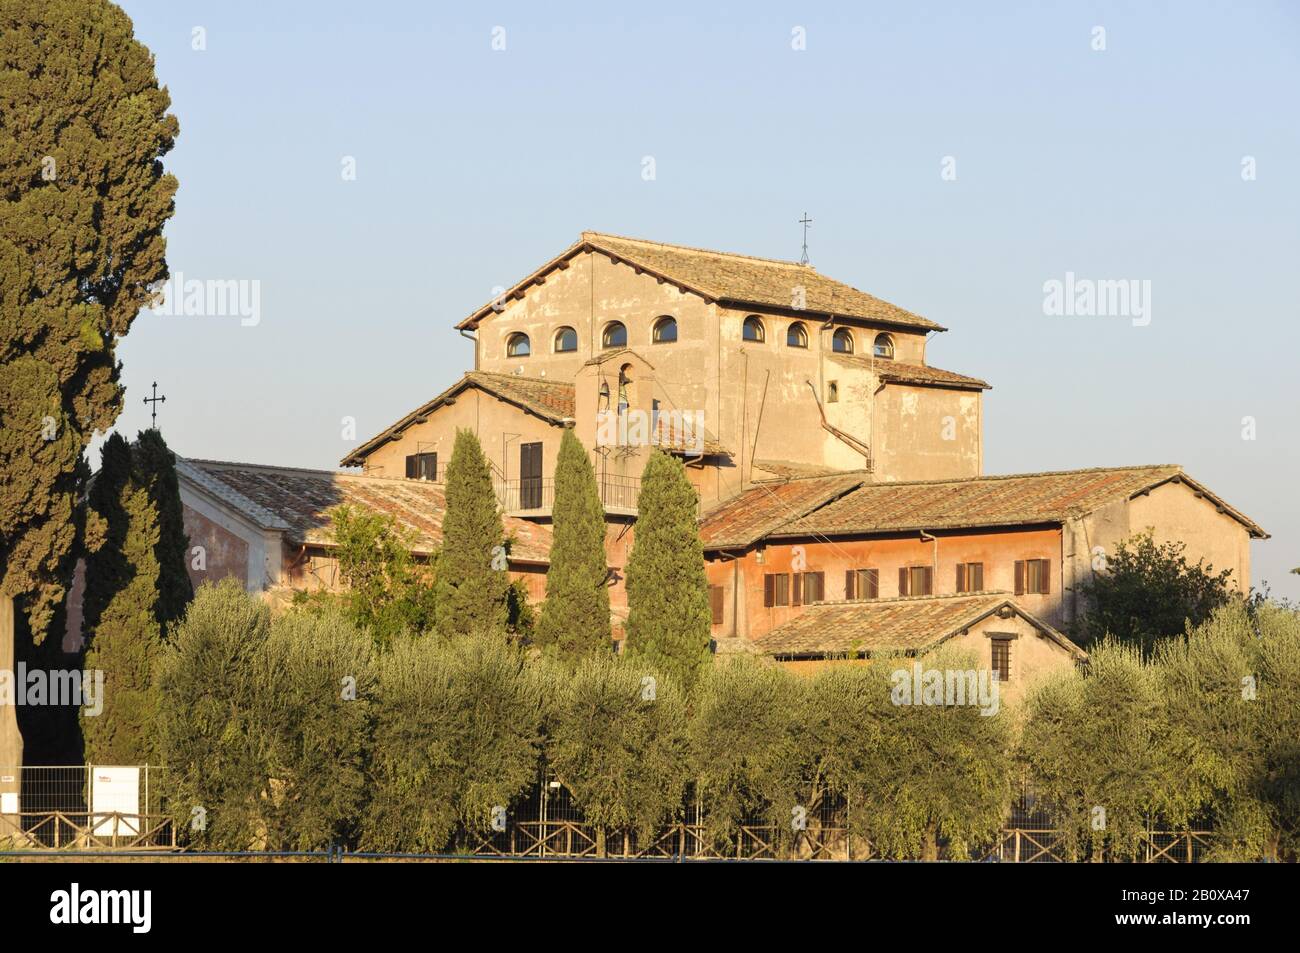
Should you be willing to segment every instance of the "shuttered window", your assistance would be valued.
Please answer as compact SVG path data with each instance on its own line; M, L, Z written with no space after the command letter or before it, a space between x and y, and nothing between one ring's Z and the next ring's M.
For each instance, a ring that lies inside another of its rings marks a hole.
M796 604L811 604L824 601L824 572L806 572L795 575Z
M875 569L846 570L845 579L845 599L850 600L873 600L879 598L879 571Z
M724 588L721 586L710 586L710 597L712 620L712 625L721 625L724 620Z
M1045 559L1016 560L1015 567L1015 594L1051 594L1050 573L1051 560Z
M917 566L913 567L899 567L899 596L922 596L931 595L933 591L933 576L932 567L926 566Z
M420 479L432 481L437 481L437 452L407 455L405 459L407 479Z
M956 568L956 592L960 593L977 592L982 592L984 587L983 578L983 563L959 563Z
M784 573L764 574L764 607L790 606L790 575Z

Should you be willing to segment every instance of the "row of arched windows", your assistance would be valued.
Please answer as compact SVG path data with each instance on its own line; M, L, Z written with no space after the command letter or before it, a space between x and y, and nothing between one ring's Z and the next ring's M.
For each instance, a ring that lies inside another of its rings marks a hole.
M628 342L627 328L621 321L610 321L603 327L601 343L603 348L609 349L626 347ZM662 316L653 324L652 343L675 343L679 337L676 319L670 316ZM558 353L576 352L578 348L578 335L573 327L565 326L557 329L553 337L553 352ZM525 357L531 355L531 342L529 336L521 331L509 336L506 351L508 357Z
M602 330L601 345L606 349L626 347L628 342L627 327L621 321L610 321ZM677 320L670 316L662 316L653 324L652 343L672 343L678 340ZM553 336L553 352L558 353L577 352L579 336L573 327L565 326L558 329ZM764 323L757 315L751 315L743 321L742 336L744 341L756 343L766 342L766 333ZM506 353L508 357L528 357L531 353L531 342L528 334L517 332L508 337ZM850 328L837 328L832 337L832 348L835 353L850 354L855 353L855 338ZM803 322L795 321L788 326L786 333L786 346L807 349L809 342L808 330ZM894 356L894 342L889 334L882 332L874 336L873 353L876 358L891 360Z
M766 340L765 326L758 316L751 315L744 320L742 331L743 341L761 343ZM835 353L853 354L855 350L855 339L852 331L847 328L838 328L832 336L832 348ZM807 348L809 341L808 331L803 322L795 321L788 326L786 333L786 345L790 347ZM876 335L873 344L874 357L891 360L894 356L894 342L889 334L882 332Z

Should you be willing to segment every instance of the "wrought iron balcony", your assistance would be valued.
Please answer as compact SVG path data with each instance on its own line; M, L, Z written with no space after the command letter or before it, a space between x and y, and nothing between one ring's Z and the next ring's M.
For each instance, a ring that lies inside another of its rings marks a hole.
M544 516L550 514L554 503L554 480L550 478L532 478L522 480L498 481L495 485L496 496L505 512L512 515ZM607 513L626 515L635 515L640 485L640 479L619 475L598 475L596 479L600 499Z

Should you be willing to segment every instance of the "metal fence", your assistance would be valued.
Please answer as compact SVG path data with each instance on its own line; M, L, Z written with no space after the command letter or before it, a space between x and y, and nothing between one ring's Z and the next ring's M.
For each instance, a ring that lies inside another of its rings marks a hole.
M499 818L499 829L460 832L448 849L454 855L487 858L567 859L608 858L680 860L874 860L882 855L867 838L852 833L853 803L832 794L817 799L801 820L802 826L779 827L759 818L748 819L724 835L709 826L706 805L690 790L676 819L645 835L633 829L601 831L587 822L575 798L553 774L545 774L530 793ZM184 850L184 840L167 814L163 768L143 765L139 770L139 811L121 813L95 807L95 766L23 767L21 815L0 815L0 844L23 852L35 850L130 851ZM1026 792L1013 802L1007 824L992 843L972 852L972 860L1023 863L1066 862L1081 859L1070 854L1060 831L1052 828L1050 814ZM1214 847L1211 830L1167 831L1147 831L1135 860L1152 863L1203 862ZM335 849L290 853L309 859L377 859L407 855L354 853ZM237 851L228 855L253 858L279 856L283 852ZM948 859L947 845L939 844L939 859Z
M174 826L166 815L163 782L165 769L157 766L126 766L139 770L134 810L122 810L123 804L95 804L96 770L115 766L73 765L69 766L23 766L20 770L20 812L16 815L0 815L0 842L7 840L21 847L64 849L108 847L176 847ZM6 774L14 769L2 769Z

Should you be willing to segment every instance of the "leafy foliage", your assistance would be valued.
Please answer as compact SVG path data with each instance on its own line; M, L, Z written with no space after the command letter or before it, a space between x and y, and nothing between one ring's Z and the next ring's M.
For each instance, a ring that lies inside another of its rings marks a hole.
M591 462L572 430L566 429L563 434L556 467L553 515L553 535L547 579L547 594L536 633L536 642L556 649L563 657L576 658L591 653L609 651L611 647L609 598L604 537L605 531L604 512Z
M115 346L152 295L151 287L167 277L162 229L172 212L177 182L160 164L179 131L166 90L158 86L151 53L133 37L132 24L120 8L106 0L0 0L3 43L0 47L0 116L0 380L0 594L21 598L37 643L42 640L70 577L70 557L76 536L75 508L87 474L78 461L96 432L109 430L123 402Z
M680 807L687 778L686 702L672 679L634 660L611 655L592 655L578 663L575 674L556 675L555 702L548 710L546 756L557 777L572 792L587 821L597 828L599 848L603 854L606 833L612 828L633 828L646 837Z
M626 628L626 651L689 689L710 660L711 611L701 542L696 521L697 497L680 460L656 449L649 458L642 478L634 540L625 575L629 610Z
M428 638L398 642L379 662L379 700L370 770L373 798L367 813L362 843L371 849L395 851L439 851L445 849L458 827L482 833L490 829L494 808L506 808L537 780L543 688L535 673L525 669L520 651L489 633L471 633L450 641Z
M83 631L86 637L85 672L103 672L103 711L82 710L81 723L88 763L109 764L144 764L152 760L153 736L151 729L157 703L151 684L153 663L162 645L162 632L158 618L160 566L155 552L160 537L157 511L134 466L131 448L119 434L113 434L102 447L100 472L92 485L89 502L94 514L96 549L87 557Z
M437 583L438 627L443 635L449 637L469 632L504 632L508 621L508 580L503 552L504 536L500 514L492 485L490 468L478 440L470 430L459 430L446 477L446 512L443 525L443 545Z
M417 635L432 629L436 621L436 563L420 562L413 554L414 533L404 530L392 516L344 504L330 510L340 575L349 587L341 600L348 618L358 627L369 632L378 646L388 646L401 635Z
M1080 587L1090 609L1083 618L1083 637L1086 642L1099 642L1108 635L1119 641L1139 647L1144 654L1149 654L1158 639L1182 634L1188 624L1197 625L1207 620L1216 608L1226 603L1232 596L1230 585L1231 570L1214 573L1212 566L1200 561L1193 565L1184 557L1185 544L1178 542L1157 544L1149 531L1118 544L1115 553L1108 557L1106 569L1097 573Z
M742 824L758 819L774 826L784 844L793 837L793 812L797 806L807 807L809 801L802 793L810 753L804 727L807 682L779 667L742 656L717 663L703 673L694 693L689 731L691 743L691 768L700 798L707 805L703 821L714 841L732 847Z

